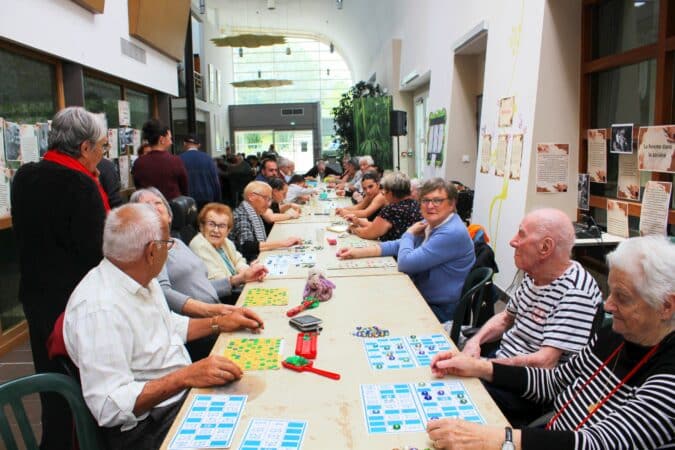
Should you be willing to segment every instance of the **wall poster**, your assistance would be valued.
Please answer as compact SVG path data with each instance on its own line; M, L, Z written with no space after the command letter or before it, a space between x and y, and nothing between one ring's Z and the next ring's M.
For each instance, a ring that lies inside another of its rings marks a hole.
M639 171L653 171L660 172L675 173L675 125L662 126L640 127L638 134L638 149Z
M558 193L567 192L568 188L569 147L569 144L537 144L536 177L536 191L542 193Z

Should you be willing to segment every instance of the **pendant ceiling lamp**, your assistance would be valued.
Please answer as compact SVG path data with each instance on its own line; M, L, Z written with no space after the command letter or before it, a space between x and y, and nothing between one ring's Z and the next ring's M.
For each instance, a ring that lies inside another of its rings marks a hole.
M284 44L286 40L285 36L261 34L241 34L230 36L211 39L214 44L219 47L238 47L255 48L265 46L269 46L277 44Z
M240 88L267 88L284 86L293 84L293 80L275 79L254 79L252 80L248 80L233 82L231 83L233 87Z

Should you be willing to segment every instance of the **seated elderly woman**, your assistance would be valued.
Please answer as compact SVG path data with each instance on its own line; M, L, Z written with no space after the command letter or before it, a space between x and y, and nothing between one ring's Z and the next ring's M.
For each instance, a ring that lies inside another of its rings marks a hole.
M455 211L457 192L453 185L440 178L435 178L425 182L420 189L421 214L425 220L413 224L398 240L385 242L373 247L340 249L337 256L343 259L382 256L397 256L399 270L408 274L441 323L451 321L466 277L475 262L474 245L465 226Z
M508 366L454 352L441 352L432 361L431 368L436 377L445 375L479 377L498 386L539 402L553 401L556 412L544 429L525 428L512 431L513 447L503 447L505 429L473 424L457 420L442 419L429 422L427 431L436 448L454 448L591 449L650 449L671 448L675 442L675 294L675 245L663 237L650 236L629 239L621 243L607 258L610 268L608 282L611 293L605 303L605 310L613 316L612 327L600 330L586 348L555 369L548 369ZM456 445L460 435L463 445Z
M272 201L272 189L269 184L258 181L251 181L244 190L244 199L234 211L234 225L229 237L248 262L255 260L260 252L284 248L300 243L302 239L298 237L290 237L280 241L267 241L267 235L261 215L267 211Z
M336 209L336 214L345 217L350 216L353 218L366 218L371 221L375 219L380 210L386 203L385 197L380 194L379 177L376 172L368 172L363 175L361 182L364 192L363 198L355 205Z
M362 218L357 218L347 214L346 219L353 223L350 228L352 233L365 239L379 239L383 241L398 240L408 228L414 223L422 220L419 203L411 197L410 181L407 175L401 172L390 172L384 175L380 184L381 195L385 198L386 204L372 222Z
M222 299L228 300L233 288L250 281L261 281L267 273L265 268L260 265L249 267L238 273L220 278L209 280L207 267L202 260L189 249L187 245L179 239L174 239L169 251L166 263L157 278L163 291L170 309L177 313L191 317L209 317L229 313L234 307L220 303ZM134 192L129 201L133 203L147 203L153 206L162 220L169 228L172 220L172 212L164 196L155 188L151 187ZM208 355L214 342L212 336L190 342L186 345L193 360L200 359Z
M244 257L236 249L235 245L227 237L234 221L232 211L229 206L218 203L207 203L200 212L198 218L200 233L196 234L188 246L205 263L208 272L206 277L210 280L228 279L235 275L244 273L249 267Z
M272 201L270 206L262 215L265 225L266 233L270 233L274 223L297 218L300 214L302 208L298 205L293 203L284 203L289 189L288 185L282 178L271 178L268 183L272 189Z

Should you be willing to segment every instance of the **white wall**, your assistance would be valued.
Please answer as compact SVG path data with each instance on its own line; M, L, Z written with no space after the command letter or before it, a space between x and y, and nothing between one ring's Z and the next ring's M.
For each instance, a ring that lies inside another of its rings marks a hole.
M579 129L580 96L581 4L580 0L562 2L558 1L548 1L545 8L541 58L536 103L536 115L533 130L533 147L530 169L526 211L546 207L558 208L566 212L572 220L576 220ZM568 192L564 193L549 194L536 192L536 143L569 143Z
M500 269L495 281L502 288L508 286L515 272L511 249L508 244L526 210L528 194L528 180L538 88L545 1L487 0L469 2L430 0L426 2L396 2L402 20L396 24L396 35L402 42L400 73L405 74L415 71L422 73L429 71L433 74L429 88L428 113L445 107L450 117L454 68L454 47L462 37L483 21L488 24L488 38L486 54L481 129L493 135L493 150L499 133L512 134L518 132L525 132L522 176L519 182L488 174L475 173L474 222L484 225L490 235ZM497 123L499 98L516 96L516 108L513 127L499 129ZM446 136L446 161L459 161L467 149L452 146L452 134ZM446 166L439 168L425 168L425 177L446 175ZM367 73L380 72L375 57L373 66ZM446 129L453 130L453 124L449 123ZM552 108L542 104L541 108Z
M178 94L176 62L137 40L129 37L127 2L120 0L106 2L104 14L92 14L70 0L26 0L22 1L5 1L0 16L0 37L85 66L172 95ZM146 50L147 59L145 65L121 53L120 40L121 36Z

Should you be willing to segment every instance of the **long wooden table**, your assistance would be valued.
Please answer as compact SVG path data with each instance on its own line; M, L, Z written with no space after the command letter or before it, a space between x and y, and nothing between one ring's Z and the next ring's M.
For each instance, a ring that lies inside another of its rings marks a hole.
M161 448L167 449L190 404L193 396L200 393L245 394L248 400L237 428L231 448L238 449L251 418L274 418L306 420L308 424L302 446L302 450L395 448L414 447L421 449L433 447L425 432L374 435L367 432L360 396L360 384L411 383L427 382L433 379L429 367L400 370L376 371L369 367L361 339L351 334L357 326L377 326L389 330L392 336L418 334L443 333L443 329L408 277L402 273L377 277L338 277L333 280L336 285L333 298L310 312L324 320L324 328L318 339L318 353L315 363L316 367L340 373L343 379L335 381L310 373L298 373L287 369L247 372L241 380L222 387L207 389L192 389ZM265 329L261 336L284 339L282 358L293 355L297 331L289 326L285 311L301 301L304 279L270 279L260 283L247 284L240 298L242 302L248 290L255 287L285 287L289 289L290 303L288 307L260 307L255 309L265 321ZM488 424L504 426L508 423L477 379L462 379L472 400ZM221 334L214 348L213 353L222 354L228 339L250 336L246 331Z
M389 275L399 273L395 260L391 257L379 257L348 261L340 261L336 255L338 249L355 245L377 245L377 241L369 241L350 235L342 237L343 233L332 232L327 229L332 225L330 221L310 223L290 223L284 222L276 223L267 239L271 241L282 240L292 236L311 241L311 245L318 245L316 238L316 230L320 229L324 230L324 238L320 249L309 251L316 255L317 267L324 269L328 277L340 277ZM298 267L291 267L286 275L280 277L271 274L269 278L306 278L310 268ZM282 249L261 253L259 259L262 263L269 255L295 253L294 248ZM337 244L333 246L328 244L327 238L336 239ZM371 265L371 267L359 267L362 265Z
M363 384L414 383L433 381L429 367L410 369L376 371L370 368L361 338L352 335L357 327L375 326L389 330L391 336L401 336L446 333L408 276L399 272L396 267L338 268L337 249L345 246L360 245L361 239L325 230L325 236L338 239L338 244L332 247L324 240L322 249L316 251L318 265L326 270L327 275L336 285L332 299L311 310L311 314L323 319L323 330L318 340L318 353L315 363L316 367L342 374L341 380L335 381L310 373L299 373L286 369L246 372L240 381L216 388L190 390L187 399L161 447L167 449L195 395L204 393L245 394L248 400L235 433L231 448L238 449L251 418L304 420L308 422L302 446L302 450L349 449L433 448L425 432L368 435L359 388ZM240 296L239 305L243 303L249 290L256 287L273 288L283 287L289 289L289 306L255 307L265 322L265 329L261 336L284 339L282 359L294 354L297 331L288 324L287 310L301 302L308 269L291 270L283 277L269 277L261 283L248 283ZM336 216L314 215L311 220L276 223L267 239L275 241L296 235L315 244L317 228L326 228L336 221ZM478 379L462 379L472 400L487 424L505 427L508 423ZM251 336L247 331L220 334L212 353L222 354L229 339ZM316 212L321 206L314 203L305 207L305 213ZM260 260L271 254L289 252L293 249L261 253ZM391 258L373 258L373 261L395 261ZM374 240L367 245L377 245Z

